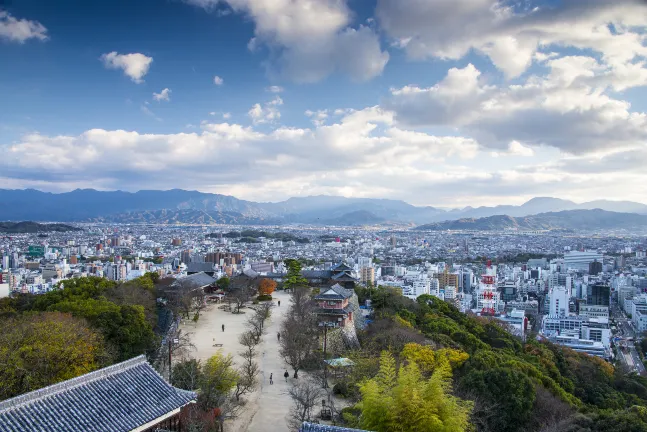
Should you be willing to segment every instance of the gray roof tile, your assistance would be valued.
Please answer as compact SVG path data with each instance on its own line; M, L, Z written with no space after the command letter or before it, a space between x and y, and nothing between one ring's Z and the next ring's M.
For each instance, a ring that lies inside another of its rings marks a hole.
M79 432L83 431L106 432L130 431L187 404L196 398L195 393L174 388L157 373L142 355L118 364L69 380L0 402L0 430L4 432Z

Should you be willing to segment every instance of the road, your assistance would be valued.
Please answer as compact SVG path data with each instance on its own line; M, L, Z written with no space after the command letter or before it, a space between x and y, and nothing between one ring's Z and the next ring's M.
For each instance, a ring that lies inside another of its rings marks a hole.
M644 365L638 353L634 344L636 335L630 320L619 307L617 303L613 303L611 309L611 313L617 324L617 332L615 336L625 338L632 338L634 341L626 341L626 345L628 349L628 353L622 353L622 350L619 350L625 363L630 369L644 376L647 373Z

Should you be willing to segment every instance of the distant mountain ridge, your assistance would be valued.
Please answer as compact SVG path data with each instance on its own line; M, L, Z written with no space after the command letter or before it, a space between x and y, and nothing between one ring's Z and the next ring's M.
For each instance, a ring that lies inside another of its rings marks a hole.
M498 215L481 218L465 218L432 223L419 226L414 229L419 230L434 231L441 230L465 230L488 231L521 230L573 230L577 231L586 230L618 229L637 230L647 230L647 215L641 215L633 213L626 213L612 212L598 209L590 210L569 210L557 212L550 212L527 216L517 217L506 215Z
M78 231L82 231L81 229L68 225L55 223L53 224L41 224L30 221L24 221L22 222L0 222L0 233L17 234L22 234L26 233L31 234L41 232L59 232Z
M606 201L602 200L579 204L566 200L542 197L534 198L519 206L504 205L492 207L468 207L461 209L445 210L429 206L414 206L401 200L321 196L296 197L276 203L241 200L232 196L174 189L166 191L144 190L132 193L120 191L98 191L91 189L80 189L60 194L37 191L33 189L17 190L0 189L0 220L22 221L27 220L60 222L89 221L123 223L177 223L273 224L298 223L340 225L369 225L383 223L394 223L416 225L465 218L479 218L505 214L514 217L522 217L540 213L599 208L603 210L642 214L647 214L647 205L628 201Z

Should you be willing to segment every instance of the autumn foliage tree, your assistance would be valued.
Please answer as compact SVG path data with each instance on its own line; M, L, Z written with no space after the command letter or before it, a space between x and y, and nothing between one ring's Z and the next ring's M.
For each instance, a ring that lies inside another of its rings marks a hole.
M53 312L27 314L0 322L3 330L0 334L0 394L0 400L34 390L87 373L106 365L109 361L104 348L103 338L99 333L90 329L86 321L66 313Z
M259 295L267 296L271 296L272 294L275 290L277 286L277 283L271 279L265 278L264 278L260 281L258 291Z

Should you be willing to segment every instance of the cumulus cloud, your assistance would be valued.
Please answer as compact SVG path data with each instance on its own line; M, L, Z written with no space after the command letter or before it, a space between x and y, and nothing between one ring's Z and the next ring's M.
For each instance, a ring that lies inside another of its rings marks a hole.
M523 142L525 146L551 146L568 153L580 154L595 152L603 148L629 148L647 141L647 114L632 111L629 103L607 95L608 88L626 88L647 83L642 73L635 71L619 73L589 57L568 56L546 61L550 71L546 76L531 76L522 84L502 86L490 85L482 79L480 71L471 64L463 68L451 68L443 80L431 87L406 86L392 91L392 96L384 105L395 112L399 122L411 126L453 126L474 137L482 144L498 150L504 150L511 141Z
M259 103L254 104L248 112L249 117L251 118L254 124L267 123L274 122L280 120L281 114L278 107L283 105L283 101L278 95L274 99L262 105Z
M159 93L153 93L153 99L159 102L162 101L170 101L170 95L171 91L169 88L165 88Z
M18 19L14 17L6 11L0 10L0 39L5 39L14 42L23 43L30 39L37 39L43 41L48 39L47 30L40 22L24 19Z
M318 81L337 71L347 74L353 79L361 81L370 79L381 74L389 58L388 52L382 51L378 35L372 28L365 26L351 28L352 13L344 0L222 0L236 12L249 16L255 24L255 34L248 44L249 51L256 51L259 46L267 46L272 54L271 68L278 73L297 82L313 82ZM212 0L185 0L190 4L207 9L215 7L219 2Z
M106 68L113 69L120 69L133 81L137 83L143 83L143 77L147 74L153 59L153 58L140 53L120 54L114 51L103 55L100 58Z
M647 21L647 7L642 0L568 0L554 7L547 6L520 8L507 1L491 0L378 0L376 12L380 25L395 42L396 46L404 48L410 57L417 59L433 58L456 59L462 58L472 49L479 51L489 57L492 62L510 78L519 76L530 66L540 46L572 47L601 53L606 64L625 64L638 57L647 55L643 30Z
M250 198L261 198L252 194L267 194L266 199L281 199L296 192L288 186L298 184L310 192L379 196L391 195L398 188L402 190L420 186L429 188L425 194L447 183L461 179L474 180L473 170L460 165L474 160L479 151L479 145L474 139L454 136L439 136L404 129L395 125L393 113L376 106L350 112L332 124L315 126L310 128L278 127L267 132L231 123L202 123L200 132L164 134L148 134L132 131L93 129L78 135L48 136L36 133L25 135L18 142L0 146L0 150L7 155L0 164L5 177L38 180L46 176L50 182L83 182L92 177L94 188L123 188L136 182L138 188L190 187L197 182L212 190L232 188L228 192ZM102 166L101 175L97 176L93 168L99 162ZM414 202L414 192L406 192L406 198ZM456 166L449 164L449 160L458 161ZM439 167L430 171L429 166Z
M218 86L220 86L224 84L224 79L219 76L215 75L213 80L215 85Z

